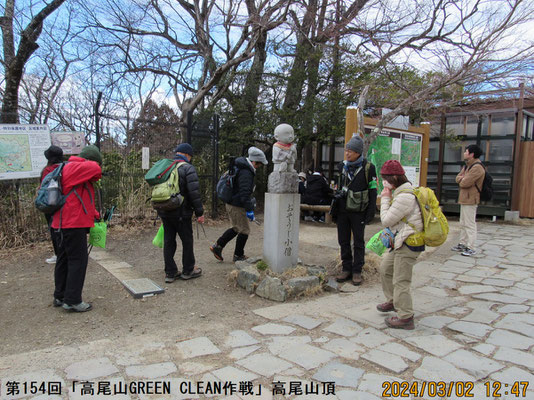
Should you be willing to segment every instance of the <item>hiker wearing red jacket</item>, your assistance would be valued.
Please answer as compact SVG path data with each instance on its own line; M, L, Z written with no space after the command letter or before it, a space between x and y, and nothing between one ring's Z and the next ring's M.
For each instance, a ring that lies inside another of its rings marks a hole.
M101 178L102 174L101 166L102 162L102 157L97 147L92 145L84 148L79 156L71 156L68 163L63 167L61 183L63 195L73 191L67 198L64 206L53 215L52 225L54 238L58 246L57 262L55 268L55 288L53 305L68 310L78 312L88 311L92 308L91 304L82 301L82 293L88 261L87 244L87 234L90 228L94 226L94 219L100 217L95 207L95 191L92 183Z

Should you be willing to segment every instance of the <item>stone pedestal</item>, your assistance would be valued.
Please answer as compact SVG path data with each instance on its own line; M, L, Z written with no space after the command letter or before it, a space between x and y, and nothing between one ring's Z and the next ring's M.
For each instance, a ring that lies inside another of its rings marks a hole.
M271 193L283 194L286 193L292 194L293 193L298 193L298 183L299 181L297 172L287 172L273 171L268 178L268 192Z
M300 204L300 194L296 193L265 193L265 200L264 225L264 235L263 258L274 272L281 273L290 268L295 267L298 261L299 226Z

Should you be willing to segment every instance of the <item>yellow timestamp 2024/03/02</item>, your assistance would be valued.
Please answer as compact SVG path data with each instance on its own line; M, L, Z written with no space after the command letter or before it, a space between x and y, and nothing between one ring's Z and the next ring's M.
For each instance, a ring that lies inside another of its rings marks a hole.
M383 390L382 395L383 398L408 398L412 396L419 397L428 397L447 398L452 396L470 398L475 398L474 387L475 389L475 383L471 381L416 381L412 382L402 381L385 381L382 385ZM486 397L489 398L499 397L503 395L511 395L520 398L526 398L529 381L516 381L511 383L507 383L496 381L488 381L483 383Z

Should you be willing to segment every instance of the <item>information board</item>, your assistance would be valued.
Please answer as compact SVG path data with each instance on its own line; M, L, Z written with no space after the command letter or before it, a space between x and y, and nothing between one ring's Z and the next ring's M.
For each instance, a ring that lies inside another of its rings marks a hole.
M380 169L387 160L394 159L399 161L405 170L408 180L416 187L420 185L421 159L423 134L407 133L390 129L384 129L369 146L367 157L376 167L377 175L379 176ZM383 188L382 181L379 177L378 182L379 186L378 190L379 194ZM369 134L373 127L366 125L366 133Z
M63 154L68 155L79 154L85 145L84 136L83 132L76 132L71 131L67 132L51 132L51 140L52 144L62 148Z
M48 164L43 152L51 145L49 129L47 125L30 125L8 124L2 124L0 127L0 180L31 178L40 176L41 170Z

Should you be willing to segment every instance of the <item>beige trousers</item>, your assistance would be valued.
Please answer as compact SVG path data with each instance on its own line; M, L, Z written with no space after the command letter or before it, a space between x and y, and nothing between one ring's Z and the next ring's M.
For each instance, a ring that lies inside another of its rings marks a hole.
M225 204L227 213L228 213L232 225L232 229L239 234L250 235L250 228L249 221L246 215L245 209L241 207L237 207L229 204Z
M475 249L476 238L477 234L476 219L476 215L477 205L465 205L461 204L460 207L460 232L459 243L464 245L473 250Z
M399 249L386 253L380 265L380 273L383 291L387 301L393 303L399 318L402 319L410 318L414 315L413 306L410 288L411 284L413 267L417 258L421 252L417 252L411 251L405 244Z

